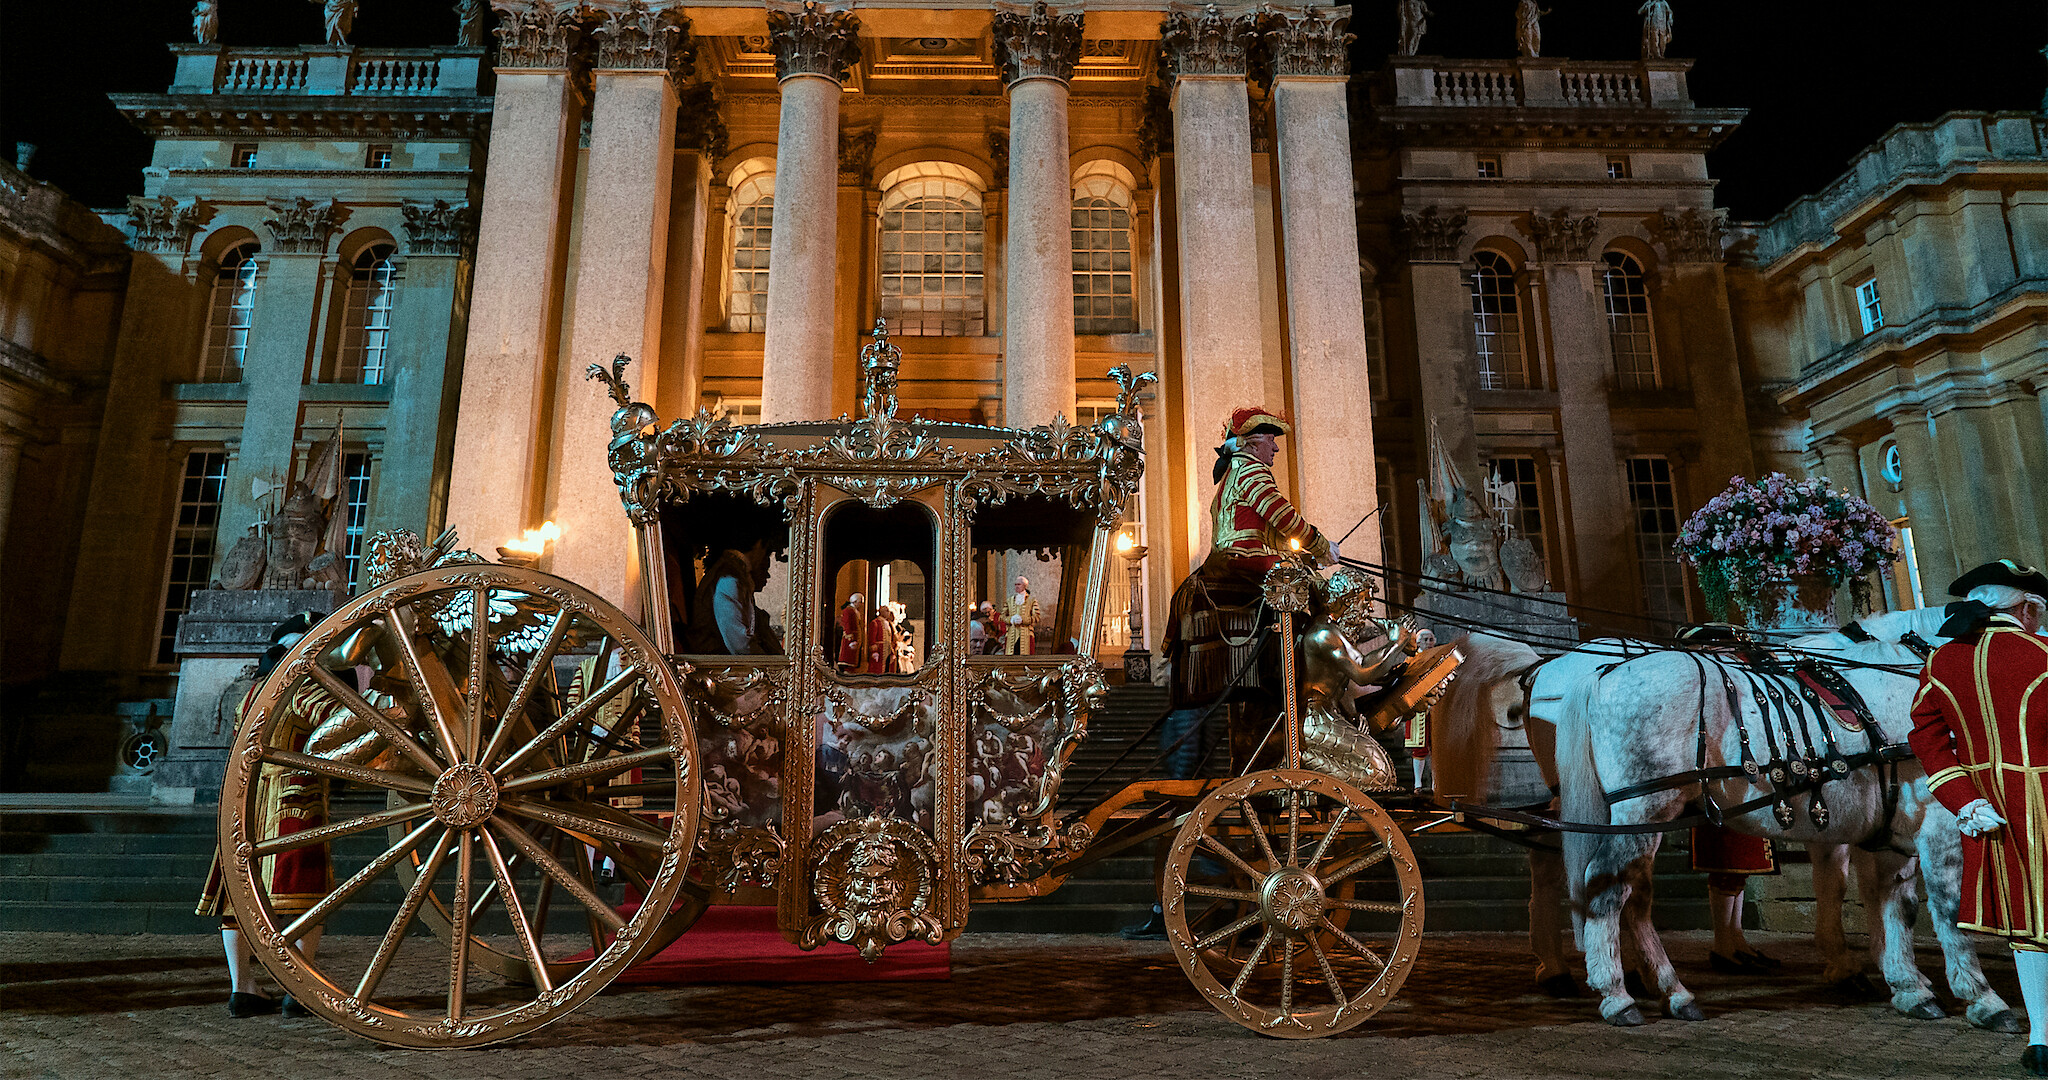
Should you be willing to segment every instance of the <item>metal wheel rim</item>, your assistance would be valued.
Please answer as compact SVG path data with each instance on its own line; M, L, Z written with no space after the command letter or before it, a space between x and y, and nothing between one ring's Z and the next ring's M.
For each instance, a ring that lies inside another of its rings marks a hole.
M1165 870L1164 921L1177 959L1198 990L1220 1012L1255 1032L1285 1038L1315 1038L1341 1033L1367 1020L1392 1000L1409 973L1420 945L1423 917L1421 877L1409 845L1389 815L1361 790L1326 775L1307 771L1271 770L1240 777L1218 788L1198 804L1174 839ZM1355 900L1344 884L1382 866L1390 869L1397 901ZM1348 933L1348 923L1329 918L1332 909L1399 916L1395 930L1378 934ZM1246 827L1247 805L1255 823L1262 803L1295 808L1295 835L1288 836L1286 811L1274 815L1283 827L1278 837ZM1191 879L1191 864L1199 851L1228 868L1226 884ZM1258 940L1242 961L1223 945L1249 933ZM1236 904L1252 913L1217 925L1216 904ZM1269 952L1280 956L1278 966L1263 959Z
M587 590L537 571L486 564L455 564L400 579L359 597L324 620L290 650L256 696L238 729L222 792L219 822L225 891L256 956L292 997L340 1027L385 1044L424 1048L473 1047L516 1037L555 1021L598 992L654 944L684 884L700 813L698 750L679 684L650 640L621 613ZM530 923L518 939L547 975L536 986L495 994L503 1003L474 1007L467 988L474 970L488 971L470 955L467 932L439 938L409 933L430 889L409 887L361 980L305 956L296 940L416 851L425 851L435 871L429 883L449 875L456 884L450 909L464 908L486 882L507 880L508 853L529 859L533 872L555 881L605 927L604 946L562 981ZM662 744L585 763L556 763L549 756L561 737L597 716L595 704L550 741L515 742L495 721L510 709L492 699L490 650L458 672L422 643L433 610L466 604L468 626L447 635L466 647L481 625L492 642L489 612L496 600L529 601L546 614L547 635L527 667L546 665L572 627L589 627L617 642L619 668L610 692L644 694L643 708L657 711ZM387 727L419 735L395 746L406 767L382 770L318 761L271 745L284 702L310 684L368 724L370 705L343 697L341 681L312 662L349 634L374 622L398 641L412 641L399 671L410 687L438 686L412 707L421 714ZM407 805L282 837L251 836L260 770L285 767L370 784L405 796ZM264 856L390 825L406 825L407 835L294 921L275 911L260 868ZM579 894L566 866L541 866L517 823L540 820L576 838L642 853L650 872L639 909L625 916L600 897ZM666 831L605 805L550 803L537 797L556 787L663 761L674 765L675 812ZM442 1007L413 1010L379 999L378 989L393 955L422 940L444 951Z

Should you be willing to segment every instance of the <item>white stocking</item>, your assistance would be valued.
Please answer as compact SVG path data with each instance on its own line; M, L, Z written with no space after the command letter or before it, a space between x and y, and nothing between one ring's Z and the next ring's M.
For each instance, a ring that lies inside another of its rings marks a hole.
M2048 952L2015 949L2013 955L2016 963L2023 1000L2030 1027L2029 1038L2030 1045L2048 1045Z
M299 946L308 961L314 960L325 928L316 926L305 933L299 940Z
M1742 930L1742 916L1746 892L1740 890L1727 894L1710 887L1708 893L1714 936L1713 950L1732 959L1739 952L1748 951L1748 944Z
M220 930L229 973L232 993L255 994L253 979L254 966L250 948L236 927L224 927Z

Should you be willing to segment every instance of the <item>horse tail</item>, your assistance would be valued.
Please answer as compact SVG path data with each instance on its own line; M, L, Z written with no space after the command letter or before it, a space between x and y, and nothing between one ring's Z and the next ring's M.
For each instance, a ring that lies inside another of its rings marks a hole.
M1593 747L1592 711L1596 707L1600 685L1598 678L1589 677L1581 679L1567 694L1557 725L1557 762L1561 791L1560 815L1563 821L1607 825L1611 812L1597 770ZM1567 831L1562 834L1562 846L1576 929L1587 903L1588 870L1599 856L1601 843L1606 837L1596 834Z
M1486 707L1493 691L1504 681L1512 681L1542 658L1526 644L1482 633L1473 633L1458 641L1465 658L1445 694L1431 711L1430 732L1438 790L1483 800L1497 750L1496 717ZM1518 687L1510 711L1515 719L1526 720Z

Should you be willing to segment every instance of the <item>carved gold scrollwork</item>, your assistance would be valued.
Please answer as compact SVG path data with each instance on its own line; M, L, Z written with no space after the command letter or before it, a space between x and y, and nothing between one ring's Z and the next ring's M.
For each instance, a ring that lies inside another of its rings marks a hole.
M1073 821L1063 830L1056 824L1022 825L1012 823L996 829L979 822L971 828L962 842L962 862L974 884L1017 884L1043 877L1053 865L1079 854L1093 840L1094 832L1085 822Z
M808 950L832 939L853 944L863 958L873 962L887 946L914 937L935 944L944 939L944 928L933 910L937 896L938 852L931 839L906 822L873 814L863 819L840 822L817 839L812 870L813 898L822 913L808 922L801 932L799 944Z

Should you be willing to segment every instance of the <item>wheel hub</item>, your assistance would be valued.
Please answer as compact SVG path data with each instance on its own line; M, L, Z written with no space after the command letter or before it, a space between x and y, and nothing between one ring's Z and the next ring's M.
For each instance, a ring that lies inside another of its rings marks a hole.
M431 806L436 817L452 828L471 828L487 819L496 809L499 795L498 784L489 771L474 763L461 763L447 770L433 785Z
M1304 933L1318 925L1327 906L1325 894L1321 883L1307 872L1296 868L1287 868L1270 875L1261 888L1261 916L1267 924L1282 931L1297 934Z

